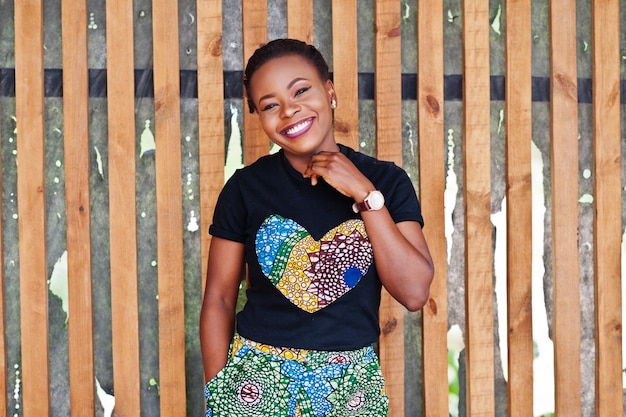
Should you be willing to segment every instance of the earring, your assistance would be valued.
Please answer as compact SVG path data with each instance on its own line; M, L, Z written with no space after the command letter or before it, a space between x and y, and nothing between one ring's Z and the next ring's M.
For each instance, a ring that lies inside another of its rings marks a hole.
M337 103L335 99L332 99L331 102L331 108L334 109L337 107Z

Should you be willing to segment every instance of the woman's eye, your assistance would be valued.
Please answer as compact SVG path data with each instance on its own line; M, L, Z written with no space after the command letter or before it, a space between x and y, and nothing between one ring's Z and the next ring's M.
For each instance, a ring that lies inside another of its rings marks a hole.
M270 110L271 109L278 105L274 103L269 103L271 104L268 104L262 107L262 111Z
M297 96L307 91L311 87L304 87L299 89L298 89L295 94L295 96Z

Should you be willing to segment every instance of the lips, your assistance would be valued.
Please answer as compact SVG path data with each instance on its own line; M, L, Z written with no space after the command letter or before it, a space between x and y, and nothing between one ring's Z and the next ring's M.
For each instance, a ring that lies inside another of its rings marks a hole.
M311 127L313 123L314 118L307 118L309 119L302 120L294 124L289 126L280 132L280 134L289 138L294 138L299 136L307 132Z

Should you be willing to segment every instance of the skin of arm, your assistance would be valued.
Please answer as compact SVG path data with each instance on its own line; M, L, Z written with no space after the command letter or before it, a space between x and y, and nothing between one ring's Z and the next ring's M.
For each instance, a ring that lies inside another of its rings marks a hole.
M234 334L235 314L239 286L241 282L244 259L244 244L219 238L213 237L210 245L205 290L200 316L200 340L205 382L213 378L226 364L230 343Z
M390 294L410 311L416 311L422 308L428 300L429 294L429 288L434 275L433 263L424 238L420 223L411 221L395 223L384 206L380 211L363 212L362 216L373 248L376 266L381 282Z
M411 221L395 223L385 206L380 210L361 213L373 249L376 266L380 279L386 290L399 302L411 311L418 311L428 300L429 290L434 274L433 262L419 223ZM362 174L346 156L339 152L320 152L311 158L303 175L311 180L313 185L317 184L318 177L322 177L330 185L343 194L352 198L356 201L363 201L369 192L375 189L370 180Z

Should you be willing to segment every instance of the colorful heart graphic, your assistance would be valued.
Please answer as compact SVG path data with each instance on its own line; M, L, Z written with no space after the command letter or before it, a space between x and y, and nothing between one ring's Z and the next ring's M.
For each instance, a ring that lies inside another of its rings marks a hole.
M354 219L346 221L329 231L317 242L306 229L293 220L276 215L272 215L265 220L257 232L255 241L257 257L263 272L283 295L296 306L311 313L326 307L352 289L367 272L373 260L373 252L362 220Z

